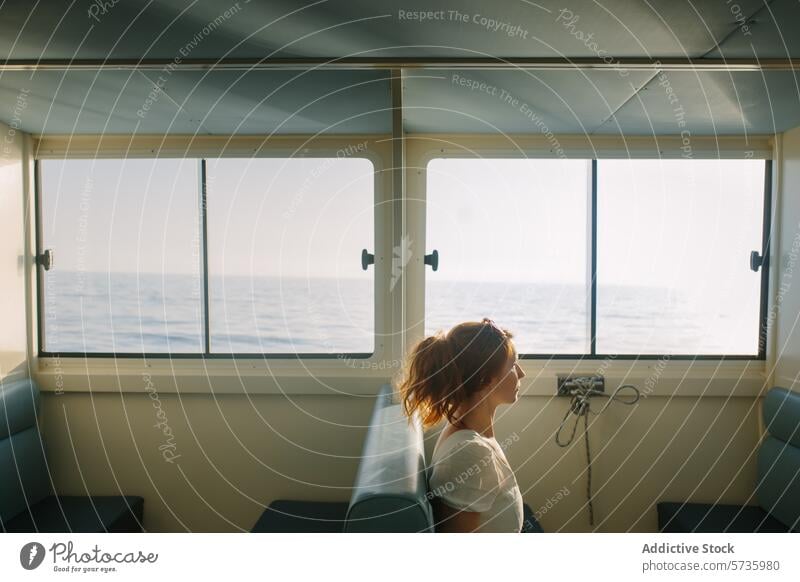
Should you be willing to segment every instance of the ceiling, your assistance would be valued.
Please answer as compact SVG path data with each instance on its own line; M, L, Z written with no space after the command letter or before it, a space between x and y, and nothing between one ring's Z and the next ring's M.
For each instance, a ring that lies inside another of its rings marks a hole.
M282 0L226 2L162 0L105 2L41 0L37 3L14 1L0 4L0 52L7 60L136 59L333 58L344 57L478 57L652 59L684 58L743 59L800 58L800 3L796 0L726 2L719 0L574 0L566 13L565 2L517 0L407 1L323 0L306 4ZM404 81L405 127L410 132L526 133L535 132L606 134L738 134L779 132L800 125L800 83L793 71L679 72L600 70L407 70ZM129 70L0 71L0 120L35 134L96 133L266 134L271 133L389 133L391 122L388 72L372 70L251 71ZM428 20L419 21L417 11L433 12Z

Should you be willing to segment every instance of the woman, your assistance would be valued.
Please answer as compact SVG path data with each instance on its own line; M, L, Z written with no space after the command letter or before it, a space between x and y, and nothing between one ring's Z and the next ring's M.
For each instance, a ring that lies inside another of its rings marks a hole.
M445 335L440 332L421 341L412 351L405 375L399 387L406 415L418 413L425 428L435 425L445 418L447 423L441 432L431 460L430 487L436 521L436 530L442 532L520 532L523 522L523 505L520 490L503 451L495 438L493 422L498 405L515 403L519 392L519 381L525 375L520 367L510 331L497 327L488 317L479 322L467 322L456 326Z

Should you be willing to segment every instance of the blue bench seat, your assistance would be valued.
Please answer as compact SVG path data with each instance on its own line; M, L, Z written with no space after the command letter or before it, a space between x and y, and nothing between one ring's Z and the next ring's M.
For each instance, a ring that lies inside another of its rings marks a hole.
M38 388L31 379L5 382L0 387L0 471L4 477L0 481L0 531L23 533L47 532L55 533L142 532L144 498L136 496L59 496L53 491L43 443L38 426L40 396Z
M7 533L24 532L56 533L60 532L107 533L140 532L143 515L143 498L134 496L48 496L6 523L5 528Z
M767 513L759 506L750 506L690 503L659 503L657 509L659 522L662 532L671 533L682 533L686 532L701 533L717 533L790 532L790 528Z
M347 511L349 506L349 502L332 502L285 500L276 500L269 505L251 530L254 533L338 533L343 531Z
M657 505L659 528L662 532L684 532L703 533L726 532L797 532L800 527L800 394L775 386L766 395L763 405L763 418L768 433L758 449L756 495L759 505L736 505L662 502Z
M422 429L417 419L409 422L400 404L394 403L392 386L386 383L379 392L369 426L350 502L328 502L285 500L273 501L252 528L251 532L354 532L367 533L390 532L434 532L434 522L429 490ZM524 533L543 532L530 507L524 505Z

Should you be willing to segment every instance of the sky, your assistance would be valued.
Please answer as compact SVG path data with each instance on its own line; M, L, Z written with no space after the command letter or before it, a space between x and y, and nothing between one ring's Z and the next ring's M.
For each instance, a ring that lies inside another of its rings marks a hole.
M599 284L695 287L700 279L749 288L758 284L758 276L749 269L749 251L761 249L764 167L763 160L599 160L598 165L598 280ZM440 251L439 277L444 280L468 280L529 281L585 283L588 275L590 162L579 160L491 160L434 159L428 167L427 247Z
M259 159L208 160L207 170L209 273L245 276L278 275L300 277L358 277L361 273L361 248L374 249L374 169L371 162L362 158L334 159ZM43 160L42 167L44 246L54 249L56 268L66 270L169 273L191 274L198 267L200 225L198 160L164 159L156 164L148 160Z
M601 160L598 165L598 271L600 284L697 287L698 281L753 292L759 277L748 268L749 252L761 248L764 161L758 160ZM587 279L590 169L589 160L538 159L433 159L427 169L426 252L440 251L440 270L425 275L443 280L481 280L585 283ZM374 250L374 167L367 159L258 159L209 160L207 168L209 269L211 275L319 277L361 277L360 249ZM44 245L55 250L55 267L66 270L193 273L199 261L199 172L196 160L167 159L158 161L134 160L46 160L42 162Z

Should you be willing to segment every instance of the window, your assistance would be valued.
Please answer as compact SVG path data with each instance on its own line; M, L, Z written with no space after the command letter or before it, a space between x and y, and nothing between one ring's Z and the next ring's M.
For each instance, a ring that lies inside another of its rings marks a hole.
M40 248L53 250L54 262L49 270L40 269L42 353L49 354L171 354L369 355L374 351L375 325L374 269L361 270L362 248L374 253L375 171L369 159L350 157L350 150L342 150L333 158L281 158L44 160L39 162Z
M598 227L597 352L602 353L645 354L758 355L761 273L750 270L749 255L754 249L761 253L765 162L761 160L676 160L602 160L598 162Z
M596 160L467 159L433 159L427 166L427 250L440 252L438 272L426 271L425 331L446 330L459 322L489 316L514 332L519 353L531 356L558 356L647 355L764 357L759 342L765 299L766 268L754 273L749 262L751 250L763 254L766 161L760 160ZM592 199L597 213L592 217Z
M445 330L462 321L491 317L515 332L517 349L522 353L585 353L589 348L589 282L587 266L588 215L590 163L584 160L501 159L434 159L427 166L427 253L436 250L441 254L438 272L426 271L426 335L438 329Z
M230 353L372 353L375 344L373 269L361 270L361 249L374 249L374 169L370 160L353 158L260 158L207 160L207 180L211 351Z
M50 352L151 353L182 352L197 353L203 350L202 295L199 243L200 221L197 161L177 159L74 160L45 160L40 162L41 221L40 232L43 248L53 249L54 261L51 270L43 271L43 351Z
M376 216L384 216L376 204L376 170L370 160L342 153L323 157L179 159L73 159L37 161L38 247L55 252L51 269L39 268L40 340L42 355L201 355L229 357L242 353L280 357L369 357L376 349L375 266L362 270L362 249L375 253ZM769 163L761 160L448 158L430 160L426 173L426 252L439 251L438 271L425 270L425 334L488 315L514 332L519 353L528 357L676 356L763 357L768 271L750 268L751 251L764 255L769 225ZM389 278L394 269L379 263Z

